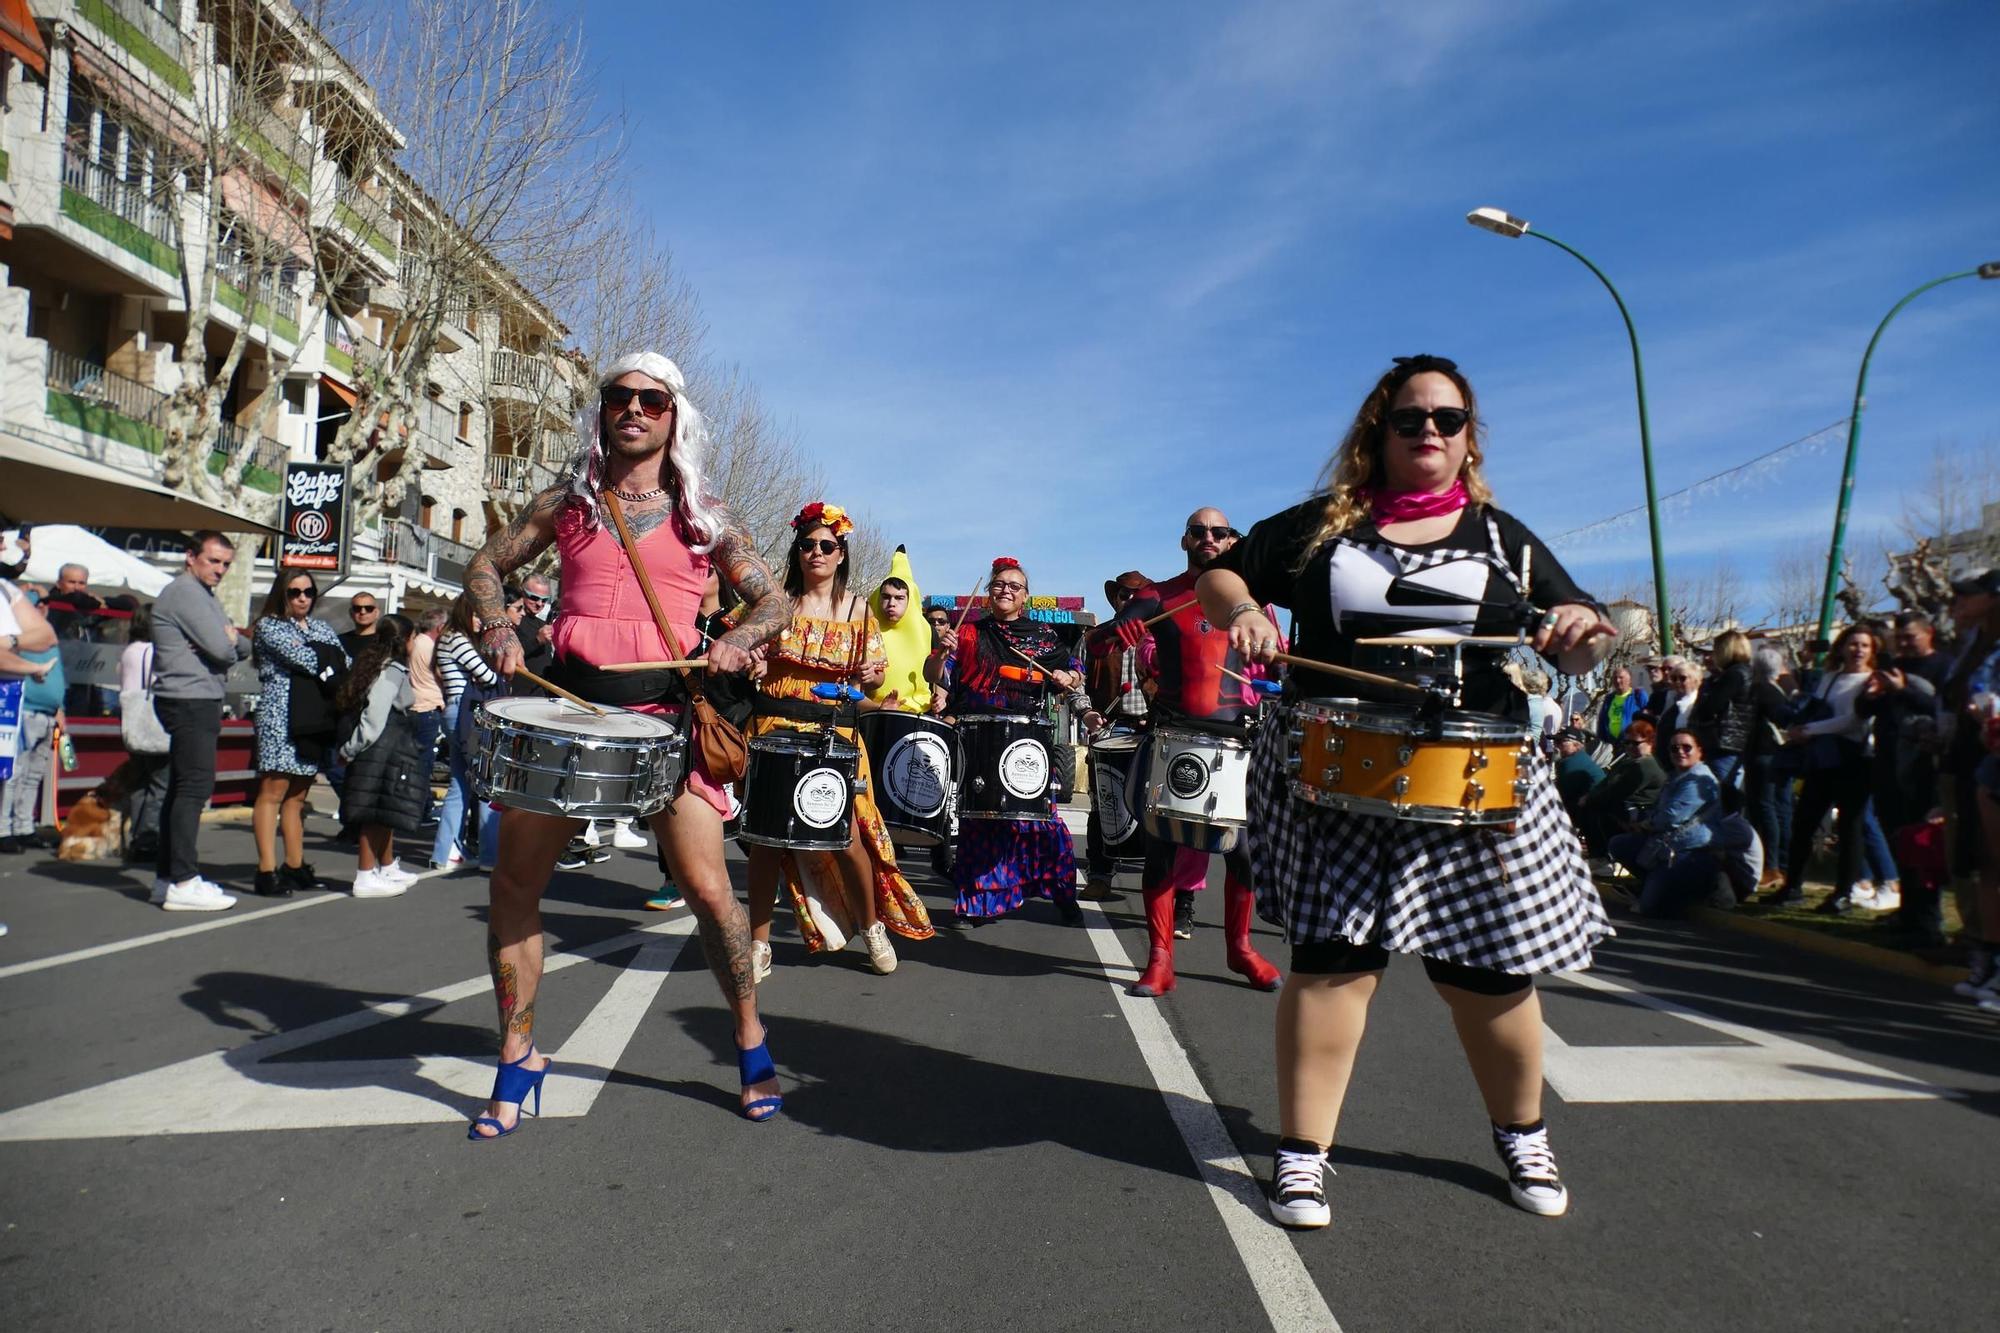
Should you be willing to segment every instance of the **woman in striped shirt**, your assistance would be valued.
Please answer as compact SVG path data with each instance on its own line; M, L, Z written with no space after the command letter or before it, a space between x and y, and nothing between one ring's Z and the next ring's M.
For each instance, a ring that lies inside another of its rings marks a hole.
M475 829L482 823L487 812L472 791L469 767L471 757L459 741L460 702L472 682L489 689L497 686L500 678L475 645L480 624L467 599L462 595L452 606L449 621L436 646L434 665L444 696L443 734L449 758L450 783L440 811L431 862L434 867L451 867L463 859L458 843L467 809L474 811Z

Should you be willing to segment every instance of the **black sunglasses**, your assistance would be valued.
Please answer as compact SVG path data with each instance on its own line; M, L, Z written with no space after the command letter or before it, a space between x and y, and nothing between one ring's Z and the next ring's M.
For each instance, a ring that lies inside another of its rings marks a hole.
M657 418L665 414L672 404L672 397L667 391L658 389L636 389L628 386L612 385L600 388L600 400L603 407L615 411L622 411L636 398L644 415L649 418Z
M1231 526L1209 526L1190 524L1186 530L1186 536L1197 539L1205 535L1212 540L1219 542L1238 535Z
M314 590L308 586L303 588L290 588L286 589L288 598L306 597L310 599L316 596Z
M809 554L815 551L822 555L831 555L840 549L840 541L833 539L815 539L808 537L800 537L795 540L795 549L802 554Z
M1405 439L1420 438L1426 420L1434 421L1440 435L1446 438L1455 437L1465 429L1470 420L1470 414L1463 409L1446 407L1428 411L1418 408L1397 409L1388 414L1388 423L1398 436Z
M379 609L376 605L356 605L349 608L353 614L375 614Z

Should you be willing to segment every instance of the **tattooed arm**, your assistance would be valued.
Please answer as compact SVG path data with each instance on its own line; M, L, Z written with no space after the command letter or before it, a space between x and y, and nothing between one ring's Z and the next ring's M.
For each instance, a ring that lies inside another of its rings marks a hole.
M509 676L523 663L524 651L513 626L507 618L504 591L506 577L546 549L555 539L555 516L568 493L563 486L553 486L537 494L520 514L491 536L467 564L464 591L481 622L481 644L502 676Z
M724 581L735 588L746 604L740 623L716 640L707 653L711 672L741 672L750 668L750 651L776 636L795 614L794 599L782 589L759 554L748 532L731 516L711 553Z

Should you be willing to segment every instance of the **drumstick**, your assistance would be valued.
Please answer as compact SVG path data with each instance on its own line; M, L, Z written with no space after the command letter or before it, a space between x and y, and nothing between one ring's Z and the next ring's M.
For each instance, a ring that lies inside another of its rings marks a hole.
M1142 622L1140 628L1144 629L1171 618L1187 607L1197 604L1199 598L1192 598L1170 609L1164 611Z
M1285 653L1274 653L1271 659L1312 670L1341 676L1369 683L1382 687L1427 696L1430 692L1424 687L1383 675L1336 665Z
M631 672L660 669L698 669L707 667L707 658L694 658L613 664L601 666L596 669L611 672Z
M525 679L549 693L587 709L592 713L600 716L604 715L604 709L579 696L548 681L521 667L517 667L514 674Z
M990 574L982 576L968 595L953 625L954 637L962 627L972 608L980 589L990 577Z

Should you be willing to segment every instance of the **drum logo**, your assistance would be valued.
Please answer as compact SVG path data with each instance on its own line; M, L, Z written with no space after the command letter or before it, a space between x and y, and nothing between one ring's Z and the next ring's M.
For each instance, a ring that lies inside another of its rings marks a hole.
M949 788L949 754L942 740L931 734L914 733L905 736L891 746L883 766L882 780L891 800L912 814L926 818L935 816L943 810Z
M1210 780L1210 769L1206 762L1193 753L1183 753L1174 756L1169 762L1167 774L1167 786L1175 796L1184 800L1194 799L1207 790Z
M1107 764L1097 767L1095 798L1103 838L1108 843L1122 843L1132 832L1136 822L1125 795L1125 774Z
M801 822L815 829L827 829L838 823L846 812L848 792L847 779L841 771L830 766L812 770L801 776L795 787L793 798L794 811Z
M998 767L1000 780L1007 791L1019 799L1031 800L1046 796L1049 784L1050 770L1048 753L1038 740L1020 739L1006 746L1001 755Z

